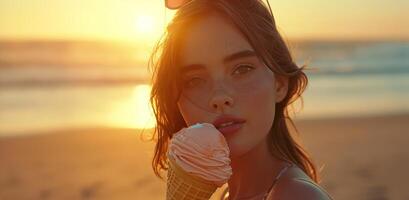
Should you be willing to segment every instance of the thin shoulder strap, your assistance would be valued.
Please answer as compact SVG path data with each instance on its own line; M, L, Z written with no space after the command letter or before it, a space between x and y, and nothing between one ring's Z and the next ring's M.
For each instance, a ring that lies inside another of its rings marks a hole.
M289 163L289 165L288 165L281 170L274 180L272 184L267 191L263 197L263 199L267 199L268 196L272 190L276 183L279 179L289 168L294 166L294 164L293 163Z
M267 191L263 197L263 199L267 199L266 198L271 191L274 186L279 179L289 168L295 166L293 165L295 164L291 163L285 167L284 168L280 170L279 174L276 176L272 184ZM221 199L219 200L225 200L227 199L226 195L228 192L228 187L226 187L221 196Z
M316 183L307 179L303 178L295 178L295 180L300 180L306 182L307 182L314 185L315 186L320 190L324 192L331 200L333 200L332 196L325 190L319 185Z

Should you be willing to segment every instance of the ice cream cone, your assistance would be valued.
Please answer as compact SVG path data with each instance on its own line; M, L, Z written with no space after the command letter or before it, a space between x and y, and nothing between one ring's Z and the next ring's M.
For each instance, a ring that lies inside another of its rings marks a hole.
M169 159L169 167L167 177L167 185L166 200L182 200L186 199L193 200L206 200L210 199L210 198L217 188L217 185L209 181L203 179L199 177L196 177L188 173L181 168L177 164L173 159Z

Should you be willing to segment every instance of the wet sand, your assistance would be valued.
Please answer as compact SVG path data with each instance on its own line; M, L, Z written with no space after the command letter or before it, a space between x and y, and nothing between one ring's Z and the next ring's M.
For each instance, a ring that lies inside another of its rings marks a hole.
M150 163L153 153L153 144L140 139L140 131L129 129L111 129L92 128L88 129L69 129L20 137L8 138L0 138L0 199L10 200L31 199L116 199L165 199L165 183L154 176ZM319 167L323 167L321 171L322 185L335 199L353 199L382 200L386 199L403 200L409 199L409 192L408 187L409 173L405 170L409 169L409 114L372 117L305 120L295 122L301 133L299 137Z

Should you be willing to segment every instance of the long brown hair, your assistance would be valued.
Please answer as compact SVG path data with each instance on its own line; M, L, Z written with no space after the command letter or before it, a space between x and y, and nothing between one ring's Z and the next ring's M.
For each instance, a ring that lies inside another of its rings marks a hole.
M306 66L299 67L295 64L287 46L277 29L274 18L270 13L266 5L260 0L193 0L192 2L179 9L169 24L165 33L156 45L149 60L149 66L153 72L151 93L150 100L157 123L152 138L156 143L152 165L153 170L157 177L163 179L159 170L167 170L168 166L166 153L169 141L174 133L187 126L176 104L180 94L178 83L178 76L176 68L178 61L181 41L184 32L192 22L213 12L219 13L240 30L255 50L259 56L276 75L288 78L288 91L286 97L280 102L276 104L275 118L268 135L268 141L270 152L279 159L288 161L297 164L314 182L319 182L318 174L313 162L301 145L291 136L289 125L293 126L295 131L299 133L289 115L289 107L298 97L302 99L301 95L307 86L308 78L303 71Z

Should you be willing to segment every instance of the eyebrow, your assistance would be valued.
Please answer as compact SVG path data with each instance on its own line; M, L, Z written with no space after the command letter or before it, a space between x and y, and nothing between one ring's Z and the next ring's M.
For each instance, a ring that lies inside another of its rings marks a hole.
M225 57L223 60L223 63L226 63L231 62L240 58L251 57L255 57L256 55L256 53L252 50L243 50L238 52L237 52ZM205 66L201 64L191 64L183 66L179 69L179 73L184 74L190 71L194 71L198 70L205 69Z

